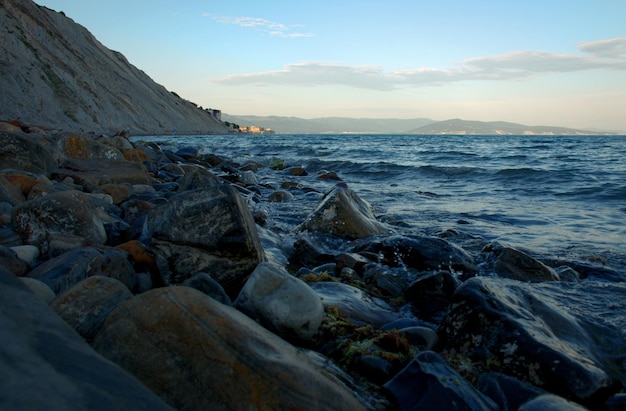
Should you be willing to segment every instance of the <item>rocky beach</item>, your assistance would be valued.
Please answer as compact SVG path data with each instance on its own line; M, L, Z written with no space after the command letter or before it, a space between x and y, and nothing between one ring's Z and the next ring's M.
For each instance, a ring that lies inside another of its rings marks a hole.
M130 140L124 135L98 136L66 132L47 132L15 122L0 123L2 303L3 369L10 378L0 385L2 409L247 409L372 410L461 409L484 410L595 409L624 410L626 289L619 272L562 261L542 261L516 248L496 243L476 244L456 232L426 235L401 229L402 223L381 221L338 170L310 173L305 168L278 161L240 163L193 147ZM310 199L301 221L294 221L288 238L265 207L303 195ZM330 189L320 193L311 183L325 179ZM399 266L411 275L391 275ZM259 182L258 173L273 177Z

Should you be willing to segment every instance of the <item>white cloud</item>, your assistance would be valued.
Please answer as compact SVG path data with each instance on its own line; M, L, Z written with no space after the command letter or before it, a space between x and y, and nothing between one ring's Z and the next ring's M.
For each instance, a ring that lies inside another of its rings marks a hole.
M290 27L284 24L262 18L252 17L238 17L218 16L208 13L204 13L203 17L209 17L215 21L221 23L236 25L242 27L260 29L268 33L273 36L289 38L304 37L310 37L314 35L310 33L290 33Z
M528 50L516 51L504 54L466 59L449 68L420 68L412 70L385 71L383 67L371 65L352 66L335 63L305 62L286 65L282 70L278 70L229 76L214 80L218 83L228 85L290 85L305 86L328 85L341 85L374 90L391 90L399 87L414 86L430 86L469 80L513 80L522 79L541 74L577 72L596 69L619 70L626 70L626 38L614 39L580 43L579 48L586 54L567 54Z

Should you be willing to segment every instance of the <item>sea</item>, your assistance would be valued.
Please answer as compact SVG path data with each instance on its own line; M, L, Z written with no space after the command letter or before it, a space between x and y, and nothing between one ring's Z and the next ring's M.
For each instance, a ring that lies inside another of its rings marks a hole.
M211 153L240 164L254 162L265 165L256 172L260 184L277 185L276 172L268 166L282 160L288 166L302 166L310 174L301 181L310 189L290 203L263 204L281 232L287 233L313 210L321 194L338 182L315 178L321 171L335 172L357 195L371 204L377 217L402 233L411 232L432 235L453 231L460 238L482 239L479 243L496 242L517 248L544 259L569 260L605 265L623 274L626 282L626 136L479 135L392 135L357 134L287 135L240 135L217 136L156 136L140 138L178 147L195 146L202 153Z

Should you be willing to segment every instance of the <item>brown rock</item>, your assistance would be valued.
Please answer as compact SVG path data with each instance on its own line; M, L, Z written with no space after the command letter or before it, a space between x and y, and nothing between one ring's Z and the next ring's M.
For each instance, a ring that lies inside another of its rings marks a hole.
M304 352L295 348L236 310L220 303L198 291L184 286L152 290L130 299L111 314L93 344L96 350L134 375L172 406L180 410L296 410L364 410L365 408L343 384Z

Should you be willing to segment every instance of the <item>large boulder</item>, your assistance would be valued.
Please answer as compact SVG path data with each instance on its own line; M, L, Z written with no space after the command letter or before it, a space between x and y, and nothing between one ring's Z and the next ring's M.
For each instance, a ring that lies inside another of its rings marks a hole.
M54 159L51 148L51 144L39 136L33 136L21 133L14 133L0 132L0 169L13 169L48 175L51 169L54 165Z
M483 252L490 254L488 259L493 265L493 269L500 277L509 278L521 281L535 282L552 281L559 281L560 277L555 270L527 254L514 248L497 244L492 244L484 248Z
M251 212L240 195L228 185L220 185L202 190L195 190L181 193L173 196L166 205L156 208L149 216L148 221L150 244L156 255L159 268L166 284L179 284L198 272L206 272L219 282L232 299L236 297L251 272L265 259L262 247Z
M171 405L180 410L248 410L252 409L275 410L309 409L314 410L361 410L366 409L355 396L325 368L310 358L304 351L297 349L259 325L239 311L218 302L198 291L184 286L155 289L134 297L111 314L94 342L95 349L136 376Z
M71 158L95 159L98 158L112 160L123 160L124 157L120 150L112 146L99 141L90 136L74 133L63 133L56 136L55 152L54 153L58 163L66 159Z
M51 172L53 179L62 180L68 177L72 178L75 182L83 187L86 191L93 192L95 188L109 184L120 184L124 183L133 184L148 184L151 182L146 168L143 164L124 160L100 158L86 159L79 158L77 159L68 159L62 162L58 168L54 168Z
M326 193L315 209L307 218L301 226L302 229L308 230L314 232L320 232L353 239L357 239L385 233L386 231L382 223L377 221L372 211L370 204L363 200L353 191L349 189L344 185L338 185L333 189Z
M19 233L26 244L36 245L42 248L43 244L51 234L58 233L75 235L83 238L90 243L99 244L104 244L107 239L103 223L97 215L97 211L91 198L82 192L72 190L53 193L23 203L14 208L12 219L15 230Z
M96 275L85 279L61 294L51 302L51 308L87 341L91 342L101 328L109 314L118 306L133 296L127 287L118 280L113 278Z
M0 368L4 377L0 380L0 410L83 410L106 411L114 409L155 411L162 410L172 410L169 406L123 369L107 360L97 353L57 315L45 303L40 300L12 274L0 267L0 333L2 340L0 347Z
M449 361L474 365L474 371L491 370L510 375L548 391L584 404L598 400L600 393L608 391L615 381L626 382L626 364L623 351L626 341L626 306L620 302L626 301L626 285L622 283L601 283L589 281L574 284L557 282L527 283L495 277L474 277L457 289L450 310L439 328L440 346Z
M293 276L280 267L270 263L261 263L255 269L241 291L235 303L235 307L271 330L286 338L310 339L317 331L323 319L324 309L319 295L301 280Z

